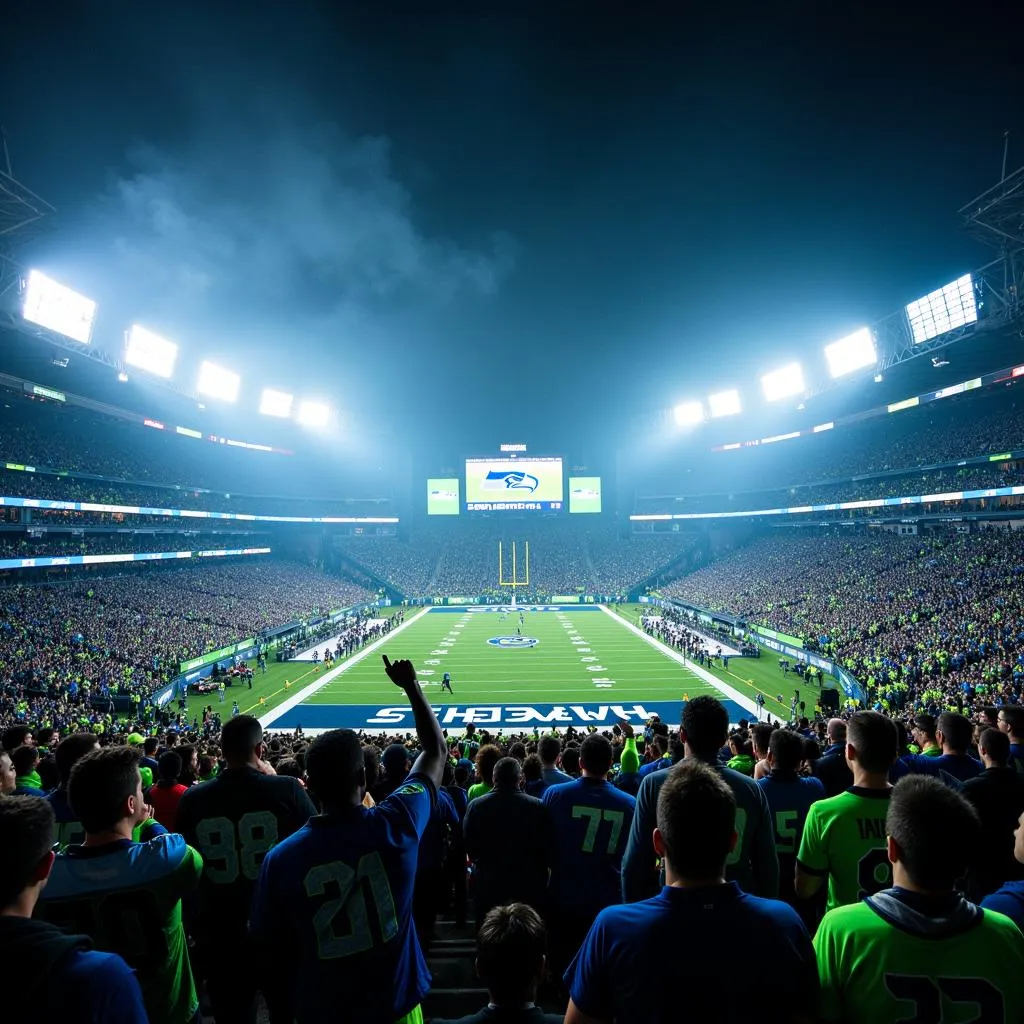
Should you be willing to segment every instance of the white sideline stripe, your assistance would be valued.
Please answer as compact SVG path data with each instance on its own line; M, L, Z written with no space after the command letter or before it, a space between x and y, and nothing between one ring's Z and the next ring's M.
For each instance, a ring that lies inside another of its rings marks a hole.
M757 707L754 701L746 697L729 685L723 682L698 665L688 660L681 654L657 639L651 636L635 625L602 604L598 605L604 613L643 639L666 656L686 668L741 707L756 717L758 713Z
M349 658L343 664L327 673L320 679L306 686L259 719L261 726L265 729L270 727L278 719L346 671L379 648L383 643L402 631L431 610L428 606ZM303 661L303 665L309 664Z

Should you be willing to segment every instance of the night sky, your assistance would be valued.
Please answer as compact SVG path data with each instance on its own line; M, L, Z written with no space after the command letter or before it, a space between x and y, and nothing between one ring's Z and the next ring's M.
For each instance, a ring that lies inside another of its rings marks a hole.
M30 255L37 265L100 301L96 343L113 349L125 324L135 319L182 344L179 372L186 381L204 356L239 370L253 395L265 384L329 399L340 408L406 425L427 418L438 449L463 451L507 439L570 449L584 431L606 438L632 413L753 380L790 358L820 359L820 347L991 258L960 231L955 210L999 178L1004 129L1011 129L1010 170L1024 161L1024 60L1009 3L558 3L336 2L307 0L218 3L37 0L5 12L0 55L1 111L16 176L59 208L51 231Z

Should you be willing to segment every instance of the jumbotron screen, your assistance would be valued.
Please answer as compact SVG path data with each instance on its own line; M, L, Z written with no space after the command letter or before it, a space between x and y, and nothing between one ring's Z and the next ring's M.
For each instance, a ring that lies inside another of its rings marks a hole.
M564 497L563 486L563 464L561 458L487 458L489 459L466 459L466 506L468 511L541 511L562 510Z
M601 477L575 477L569 476L569 513L601 513L602 509L601 498Z
M460 503L459 480L455 478L432 478L427 480L427 515L458 515L460 511Z

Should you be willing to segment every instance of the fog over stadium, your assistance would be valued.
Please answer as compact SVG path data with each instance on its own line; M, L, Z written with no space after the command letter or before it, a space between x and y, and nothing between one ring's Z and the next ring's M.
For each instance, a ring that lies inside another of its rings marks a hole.
M584 0L55 3L44 0L2 12L0 69L0 960L20 967L0 991L9 1017L156 1024L290 1024L342 1019L368 1024L654 1024L666 1020L778 1022L1024 1020L1024 70L1021 11L986 0L969 8L814 2L710 5ZM736 987L754 968L767 1001Z

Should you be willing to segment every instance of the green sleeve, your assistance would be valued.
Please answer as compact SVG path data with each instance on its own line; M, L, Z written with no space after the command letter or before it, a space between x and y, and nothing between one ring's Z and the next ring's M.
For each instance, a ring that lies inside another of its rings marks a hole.
M175 870L174 875L176 880L184 890L191 890L198 886L203 871L203 861L200 853L193 847L186 845L184 854L181 861Z
M636 773L639 768L639 756L636 747L636 740L634 736L628 736L625 741L620 759L620 764L622 772L627 774Z
M798 853L797 860L804 867L818 873L826 873L829 865L822 832L822 824L819 804L812 804L808 813Z
M813 941L820 984L820 996L819 1019L823 1024L843 1021L841 990L841 981L837 959L835 937L830 919L833 915L827 914L820 924Z

